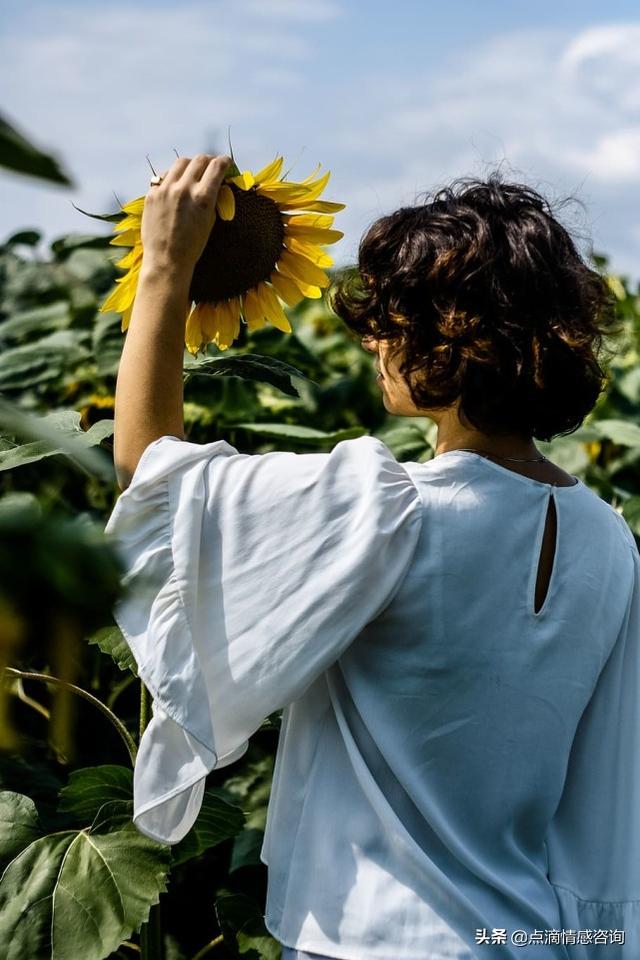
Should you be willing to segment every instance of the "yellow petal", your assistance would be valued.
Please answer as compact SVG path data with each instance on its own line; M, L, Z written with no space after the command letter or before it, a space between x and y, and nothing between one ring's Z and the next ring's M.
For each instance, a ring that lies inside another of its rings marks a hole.
M273 289L262 281L256 288L258 297L267 318L274 326L284 332L291 332L292 328L288 319Z
M110 245L123 246L133 246L140 242L141 238L141 233L140 229L129 229L123 233L115 235L110 241Z
M119 277L115 279L115 284L128 284L130 283L137 284L138 277L142 266L142 258L140 257L127 272L124 276Z
M294 277L294 281L306 298L313 299L318 299L322 297L322 291L318 286L305 283Z
M311 174L300 183L307 184L313 181L314 178L320 169L322 164L318 163L315 169L312 174Z
M345 208L345 204L334 202L319 200L315 200L307 203L284 203L280 204L282 210L287 210L306 209L310 211L317 211L321 213L332 213L337 212Z
M311 184L307 187L306 202L313 201L317 199L324 189L330 177L330 173L328 171L321 179L315 182L315 184Z
M138 246L133 248L119 260L114 262L116 266L122 269L127 269L134 266L142 256L142 246Z
M255 287L245 292L242 299L243 303L242 310L248 329L251 331L265 327L265 314L260 300Z
M236 297L227 301L223 301L217 305L219 327L214 340L219 349L224 350L231 346L239 334L240 328L240 300Z
M135 297L137 286L137 282L132 282L118 286L112 291L99 309L99 312L107 312L112 311L122 313L132 304Z
M235 215L235 198L232 190L227 184L222 184L219 191L216 203L216 210L222 220L229 221L233 219Z
M121 328L121 332L125 332L129 326L134 304L133 303L122 313Z
M134 215L129 215L124 217L114 225L114 232L121 232L125 230L132 229L141 230L141 217Z
M285 245L291 252L301 254L309 259L318 266L324 268L332 266L334 262L332 257L313 244L288 234L285 238Z
M248 170L243 172L238 176L229 178L228 182L232 183L241 189L246 190L250 189L254 184L255 180L253 174Z
M200 319L201 327L204 339L208 342L213 341L217 333L219 325L218 308L218 304L214 304L203 300L198 306L200 307Z
M291 307L295 307L300 302L304 299L304 295L294 281L274 270L270 276L269 280L279 297Z
M283 157L279 157L264 167L254 175L254 180L257 185L271 181L276 180L280 173L283 163Z
M330 228L333 224L335 217L327 215L317 214L305 214L301 213L296 215L286 214L283 218L286 225L295 226L301 226L317 228Z
M304 282L304 281L297 277L286 277L286 279L291 281L300 291L304 297L311 299L318 299L322 297L322 291L318 286Z
M280 201L288 202L299 201L301 202L307 199L307 192L302 188L280 181L262 184L257 187L257 192L279 203Z
M201 318L201 303L195 305L188 315L186 324L185 337L185 344L189 352L194 355L198 352L202 345L204 339L202 331Z
M314 285L320 287L328 287L330 282L328 276L318 267L305 258L291 252L285 249L281 254L276 266L282 273L294 279L300 279L305 283Z
M144 208L145 196L142 196L126 203L121 209L126 213L141 216Z
M321 245L327 245L338 242L345 235L342 231L291 225L287 225L285 231L285 235L299 238L301 240Z

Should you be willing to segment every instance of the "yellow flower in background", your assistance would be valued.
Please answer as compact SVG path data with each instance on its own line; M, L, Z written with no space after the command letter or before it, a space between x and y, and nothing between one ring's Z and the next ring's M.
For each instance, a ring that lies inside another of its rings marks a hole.
M306 297L318 299L330 280L323 268L332 266L333 260L322 248L339 240L344 234L332 228L334 213L344 208L344 204L318 199L330 177L329 171L316 179L317 170L300 183L280 178L284 157L279 157L258 172L241 172L232 162L218 194L214 226L204 251L195 267L189 293L190 304L186 317L185 342L188 351L195 355L211 342L224 351L239 337L241 320L252 331L270 323L284 332L291 332L291 326L282 305L294 306ZM116 280L116 286L100 308L100 312L114 311L122 314L122 332L126 330L130 322L142 260L141 223L145 197L139 197L122 206L123 216L114 227L116 234L110 244L132 248L115 264L128 272Z

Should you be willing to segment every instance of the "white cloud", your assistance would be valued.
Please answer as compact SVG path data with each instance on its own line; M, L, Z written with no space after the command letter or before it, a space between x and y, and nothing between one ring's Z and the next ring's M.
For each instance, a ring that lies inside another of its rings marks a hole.
M572 36L556 29L517 31L492 38L488 43L456 52L441 69L403 69L396 60L386 66L384 61L352 87L340 103L335 123L334 146L349 160L340 166L344 172L357 162L359 177L341 176L340 190L352 201L345 215L349 228L402 204L415 202L415 194L464 175L484 176L490 168L501 165L506 175L531 184L553 200L572 193L587 205L586 225L581 209L566 210L565 223L593 236L594 247L612 255L613 266L636 277L640 275L640 247L629 213L640 202L640 124L635 106L640 100L640 23L589 28Z
M321 22L338 18L341 12L337 4L324 0L244 0L236 5L240 11L245 11L249 14L266 18L282 18L288 21Z
M354 257L362 230L376 217L459 175L481 176L496 165L553 197L574 193L585 202L596 248L610 254L614 267L637 278L640 274L640 238L629 213L640 201L640 23L603 24L572 32L549 28L495 34L489 41L455 49L432 64L426 41L423 62L386 49L384 29L369 29L365 21L350 19L360 45L367 45L366 66L354 67L348 43L326 69L333 20L356 5L301 0L222 0L214 6L203 0L192 0L157 12L115 1L105 8L39 4L37 12L0 34L0 79L11 92L11 116L40 143L55 147L80 185L74 194L1 174L3 233L30 224L43 226L49 237L71 230L83 232L94 226L74 211L69 200L92 212L112 208L112 190L121 198L139 195L148 180L147 152L157 169L165 169L174 160L173 146L184 156L200 150L227 149L227 126L239 163L258 167L281 151L294 176L306 176L319 161L333 173L325 196L349 204L335 222L347 235L332 250L338 264Z

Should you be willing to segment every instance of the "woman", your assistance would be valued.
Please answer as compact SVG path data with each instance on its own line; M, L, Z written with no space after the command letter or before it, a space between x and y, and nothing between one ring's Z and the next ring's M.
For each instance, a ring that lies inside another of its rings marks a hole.
M122 492L107 526L123 553L130 591L114 612L155 700L153 718L142 737L134 774L134 821L143 833L167 843L179 842L197 818L207 774L244 756L250 737L270 713L284 707L262 856L268 867L266 925L283 946L283 960L469 960L473 958L638 958L640 948L640 553L624 518L580 481L540 455L534 441L572 432L591 410L605 382L597 351L613 315L605 281L582 261L570 237L535 190L491 178L446 188L427 203L402 209L372 225L359 246L360 284L343 283L334 294L334 309L377 357L383 401L390 414L430 416L439 425L435 454L427 463L398 463L384 444L370 436L339 442L330 453L246 455L222 440L200 445L184 441L182 378L184 319L191 273L208 237L226 158L179 159L147 196L142 224L144 258L135 305L121 360L116 394L115 461Z

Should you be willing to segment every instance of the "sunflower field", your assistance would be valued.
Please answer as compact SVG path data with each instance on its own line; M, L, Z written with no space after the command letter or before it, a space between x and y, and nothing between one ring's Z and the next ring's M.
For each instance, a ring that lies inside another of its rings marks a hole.
M124 337L122 312L101 308L120 275L109 232L62 235L44 250L40 233L30 229L8 236L0 250L0 955L7 960L131 960L199 960L204 957L277 960L281 949L263 925L267 869L259 859L280 719L273 714L252 737L248 752L232 766L208 775L202 809L191 832L173 848L148 839L132 825L132 770L140 737L151 716L150 695L138 677L135 662L110 613L122 589L118 562L102 532L119 493L112 460L113 410L116 375ZM200 444L223 438L246 453L328 451L337 441L369 433L381 438L400 461L425 461L432 457L437 429L430 419L393 417L383 408L371 358L330 311L325 290L292 299L282 324L239 324L232 343L217 345L215 331L204 317L184 358L186 439ZM608 278L625 332L617 341L608 389L581 428L568 437L537 445L546 455L582 480L622 513L640 538L640 291L609 271L606 256L593 258ZM5 168L67 184L60 167L0 120L0 162ZM241 195L223 198L219 215L224 217Z

